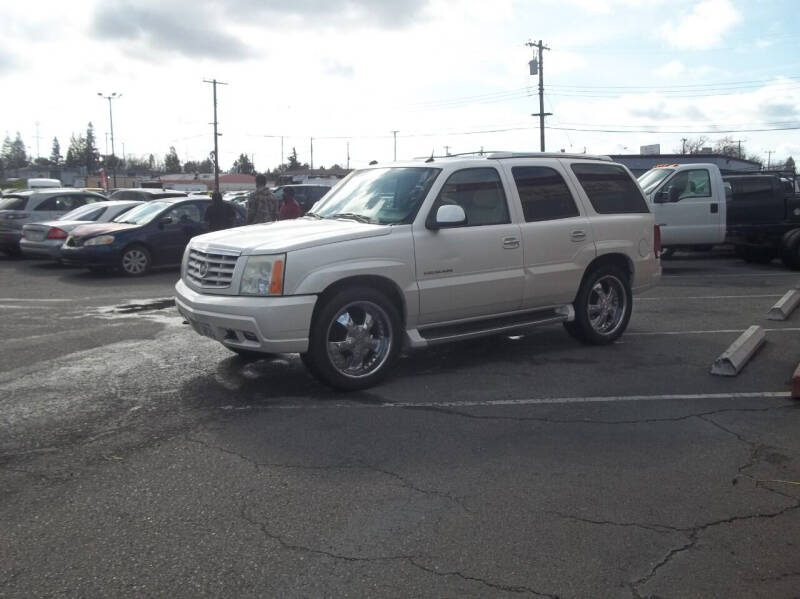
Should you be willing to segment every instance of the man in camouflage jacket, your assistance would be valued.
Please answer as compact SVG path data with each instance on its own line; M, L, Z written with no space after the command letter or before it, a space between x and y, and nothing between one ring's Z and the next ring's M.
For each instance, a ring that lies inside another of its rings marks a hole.
M247 202L247 224L254 224L278 220L279 211L277 199L266 186L266 177L262 174L256 175L256 190Z

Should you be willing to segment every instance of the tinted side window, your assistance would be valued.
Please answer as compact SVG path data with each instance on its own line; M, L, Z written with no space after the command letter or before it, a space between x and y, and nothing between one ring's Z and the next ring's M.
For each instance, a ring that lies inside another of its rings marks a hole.
M474 168L457 171L451 175L442 188L434 205L433 215L440 205L455 204L459 205L464 209L467 219L467 226L477 226L510 223L506 198L498 172L493 168Z
M639 189L636 184L621 166L609 164L572 164L571 168L588 197L597 214L640 213L649 213L647 205Z
M578 216L579 212L572 196L565 182L560 174L552 168L531 166L529 167L512 167L512 173L522 204L525 220L529 222L559 219Z
M59 211L64 210L62 200L62 196L52 196L45 199L38 204L34 209L36 211Z
M24 210L28 200L29 199L25 197L15 196L4 196L0 201L0 210Z

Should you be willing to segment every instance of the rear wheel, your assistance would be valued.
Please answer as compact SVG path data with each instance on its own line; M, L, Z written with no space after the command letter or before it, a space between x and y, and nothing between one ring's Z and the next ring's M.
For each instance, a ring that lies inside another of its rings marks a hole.
M629 279L624 271L615 265L605 265L594 268L584 280L574 303L575 321L564 323L565 328L572 336L585 343L596 345L610 344L622 335L628 324L632 309L632 297Z
M142 246L138 245L128 247L124 250L120 259L120 267L123 273L128 276L135 277L144 275L149 269L151 265L151 257L149 251Z
M782 240L780 252L780 256L781 260L786 267L795 270L800 270L800 229L795 229L785 234Z
M741 245L736 247L736 253L745 261L749 263L762 264L769 264L778 254L777 249L766 247L745 246Z
M367 287L356 287L338 292L324 303L315 317L311 329L308 352L300 357L313 374L329 385L340 390L359 390L375 385L385 377L400 351L400 318L397 310L381 291Z

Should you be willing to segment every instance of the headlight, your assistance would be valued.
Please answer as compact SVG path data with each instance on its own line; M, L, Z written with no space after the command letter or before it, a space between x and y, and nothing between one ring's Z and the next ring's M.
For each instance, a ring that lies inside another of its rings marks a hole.
M277 256L248 256L242 277L239 291L240 295L281 295L283 291L283 284L285 255Z
M100 236L94 237L87 240L84 244L84 246L105 245L113 243L115 239L113 235L102 235Z

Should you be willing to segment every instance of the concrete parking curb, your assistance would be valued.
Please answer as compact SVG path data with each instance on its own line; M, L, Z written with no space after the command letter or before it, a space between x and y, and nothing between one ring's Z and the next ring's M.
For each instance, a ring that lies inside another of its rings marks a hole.
M800 303L800 291L793 289L787 292L770 310L767 317L770 320L785 321Z
M792 379L792 399L800 399L800 365L799 363L793 374Z
M719 356L712 365L711 374L722 376L737 376L739 373L754 354L758 351L765 341L765 331L759 326L755 325L750 327L743 333L730 345L728 349Z

